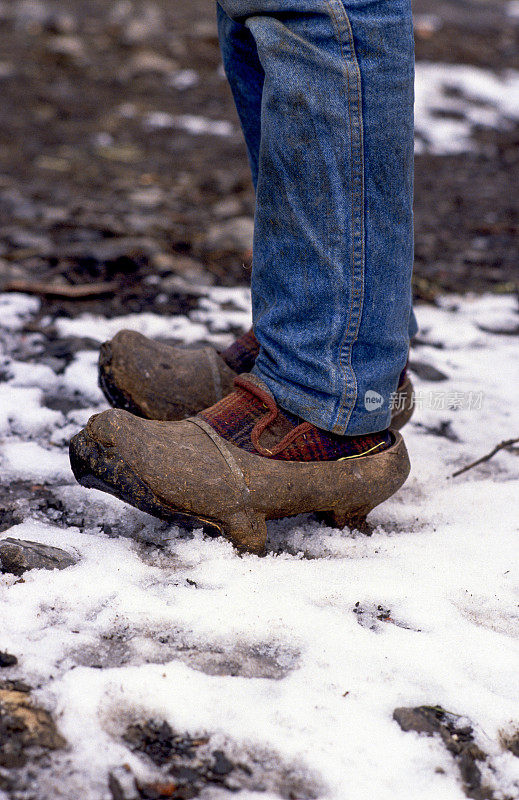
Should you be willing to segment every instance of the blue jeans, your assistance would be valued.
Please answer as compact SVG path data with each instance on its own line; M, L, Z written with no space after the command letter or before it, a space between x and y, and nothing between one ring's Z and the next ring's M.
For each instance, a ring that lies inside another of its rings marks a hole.
M411 277L413 258L412 222L414 48L410 0L220 0L218 7L219 34L223 60L245 136L256 194L252 281L253 325L261 347L254 371L269 387L280 406L321 428L338 434L357 435L385 429L390 421L390 399L407 358L410 337L417 329L411 302Z

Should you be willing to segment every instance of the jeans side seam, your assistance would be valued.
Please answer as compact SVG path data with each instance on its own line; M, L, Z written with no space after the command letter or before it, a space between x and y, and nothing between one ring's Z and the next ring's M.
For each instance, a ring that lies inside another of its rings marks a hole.
M341 0L339 0L338 16L334 7L335 0L327 0L340 48L346 67L348 110L350 122L350 144L352 183L351 189L352 215L352 261L351 298L345 334L340 346L339 365L345 378L345 385L341 395L334 428L338 432L342 432L351 416L357 397L357 385L355 376L352 370L351 357L352 347L358 333L362 314L364 287L365 234L364 227L364 173L363 128L360 71L356 55L350 21ZM355 71L355 104L352 121L351 101L352 89L350 82L350 66L351 62ZM345 32L348 37L351 56L348 60L344 53L342 38ZM346 415L345 425L339 425L341 415L346 405L350 405ZM351 375L353 379L351 389L347 381ZM346 355L347 364L343 363Z

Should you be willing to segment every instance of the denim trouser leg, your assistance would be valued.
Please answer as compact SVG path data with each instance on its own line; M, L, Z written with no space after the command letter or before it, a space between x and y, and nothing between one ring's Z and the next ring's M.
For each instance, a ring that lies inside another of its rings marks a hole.
M254 38L246 26L231 19L217 3L217 16L219 40L223 63L226 75L230 85L246 142L253 183L256 190L257 183L261 130L261 111L264 74L258 55Z
M390 417L390 397L407 356L409 334L417 330L411 308L413 117L413 44L410 0L220 0L219 25L224 61L246 137L256 191L256 211L252 283L254 331L262 347L254 371L267 383L281 406L324 429L352 435L386 428Z

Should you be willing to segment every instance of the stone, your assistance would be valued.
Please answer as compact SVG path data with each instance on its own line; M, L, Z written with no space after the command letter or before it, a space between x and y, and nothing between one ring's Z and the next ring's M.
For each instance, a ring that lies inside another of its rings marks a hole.
M130 61L126 69L126 77L135 77L139 75L154 73L163 75L174 73L178 68L178 64L173 60L152 51L143 51L137 53Z
M63 550L36 542L15 539L8 537L0 541L0 571L20 576L25 572L34 569L64 569L77 563L77 558Z
M108 786L113 800L140 800L141 796L136 784L134 776L129 768L123 766L116 768L109 773Z
M213 225L210 227L206 237L205 244L209 250L224 251L236 251L242 254L250 253L252 249L254 222L251 217L243 216L233 218L221 223Z
M10 667L15 665L18 663L18 659L13 655L9 653L4 651L0 651L0 667Z
M519 758L519 729L510 733L501 732L500 737L500 741L501 745L515 756Z
M196 280L200 282L204 281L208 274L203 265L199 262L187 256L176 256L169 259L158 259L158 261L153 260L157 265L161 264L163 266L158 271L173 273L186 279ZM170 276L166 276L161 282L162 288L165 290L169 289L167 282Z
M79 37L71 35L61 34L52 37L49 41L47 46L49 51L55 55L62 61L69 61L78 64L83 64L85 61L85 51L83 43Z
M146 208L154 208L160 205L164 202L164 193L157 187L148 187L150 188L137 189L130 194L130 200L139 207Z
M28 759L27 749L36 748L46 751L61 749L66 746L66 742L57 729L49 712L33 703L27 686L21 690L17 688L15 682L0 682L0 767L11 768L18 768L24 766Z
M235 748L231 742L224 742L218 737L218 747L213 749L210 735L205 735L196 739L174 732L166 721L152 720L130 726L123 735L123 740L135 754L149 758L160 772L160 778L144 782L136 781L142 799L151 800L173 797L179 800L189 800L196 797L213 797L215 788L228 792L266 792L271 796L304 800L315 800L325 794L324 787L316 773L295 768L295 764L282 762L276 752L254 747L249 752L241 750L239 760L234 761ZM127 800L127 795L112 793L113 800ZM128 800L134 800L130 794Z
M223 219L232 217L236 218L240 213L242 206L239 200L235 197L227 197L215 203L212 209L214 216L219 219Z
M421 379L433 382L440 382L448 379L448 376L433 366L424 362L412 360L409 363L409 369Z
M434 713L423 707L412 708L402 707L394 709L393 718L404 732L413 731L430 735L440 732L441 724Z
M58 13L52 13L50 17L45 21L44 26L45 31L54 34L69 35L75 32L77 26L75 18L69 13Z
M176 781L170 781L160 780L151 782L139 783L140 797L150 800L165 800L168 798L175 798L179 800L187 800L198 795L198 789L193 789L186 791L185 787L179 787Z
M235 766L225 755L222 750L216 750L213 752L214 762L212 766L212 771L215 775L224 776L228 775L234 770Z
M463 723L463 718L449 712L439 706L421 706L419 707L399 707L394 710L393 717L403 731L414 731L429 736L438 735L447 750L453 757L457 765L465 794L473 800L491 800L495 795L485 782L483 775L478 762L485 762L489 756L481 750L475 741L473 729L471 725Z

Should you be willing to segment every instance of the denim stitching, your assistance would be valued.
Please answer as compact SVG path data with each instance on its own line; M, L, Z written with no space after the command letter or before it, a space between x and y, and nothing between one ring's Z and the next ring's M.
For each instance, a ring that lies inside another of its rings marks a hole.
M347 59L343 50L343 46L340 34L340 28L332 5L331 0L327 0L333 24L335 28L340 51L346 67L347 97L350 134L350 153L351 151L351 142L353 142L353 127L351 111L350 90L350 81L349 72L347 66ZM353 209L355 205L354 194L353 157L350 164L350 173L351 185L350 189L352 213L352 234L351 253L352 267L355 263L355 225L353 217ZM351 300L348 311L348 319L346 327L346 332L349 330L354 296L354 269L352 269L351 280ZM346 375L346 384L344 390L346 393L348 385L348 376ZM342 368L341 360L341 356L339 353L339 364ZM341 342L340 353L344 342L345 341Z
M364 214L364 169L363 132L360 77L350 22L341 0L339 14L342 18L343 25L340 25L332 5L334 0L327 1L336 30L341 54L346 64L346 72L350 126L350 151L352 160L351 169L355 179L352 178L352 292L346 331L340 347L339 364L346 381L336 416L336 425L331 429L341 433L343 426L338 424L345 405L350 404L349 412L347 413L346 424L351 416L357 397L357 385L354 373L352 391L348 384L348 373L352 372L351 355L353 344L357 337L362 315L365 247ZM349 63L344 54L341 36L345 31L348 36L352 62L355 68L357 89L356 94L356 119L352 122L350 102L351 88L349 74ZM344 366L345 345L351 336L350 327L353 312L356 316L356 323L352 338L347 351L348 364L345 371ZM360 260L357 265L356 253L357 241L360 245ZM341 430L337 431L338 426Z
M356 377L353 371L352 364L352 351L353 345L357 337L362 315L363 298L364 294L365 260L365 224L364 201L364 163L363 140L362 92L360 70L356 56L351 26L348 19L347 31L350 41L350 46L353 56L356 68L358 116L360 148L360 159L361 163L359 196L360 194L359 210L360 208L359 220L361 228L360 238L361 252L361 259L360 266L361 270L360 291L360 304L356 327L352 341L348 351L348 364L353 376L355 385L354 387L355 395L353 399L352 405L347 416L346 425L349 420L353 411L357 397L357 386ZM345 403L345 397L339 409L337 417L339 416ZM342 365L342 351L340 357L340 362ZM355 296L359 293L355 292Z

